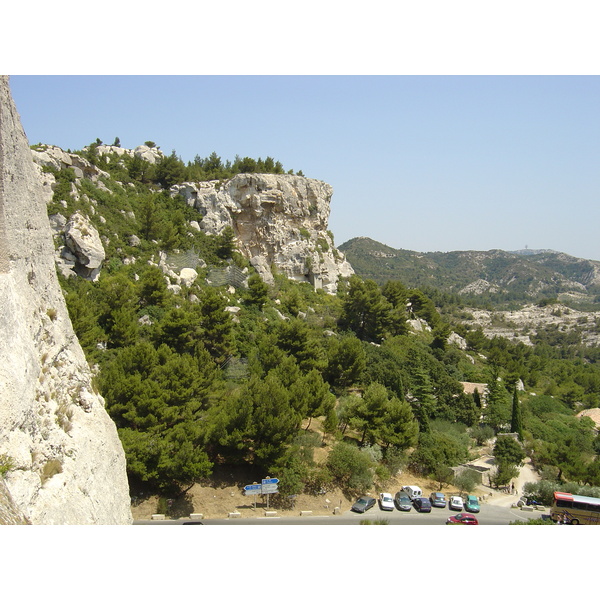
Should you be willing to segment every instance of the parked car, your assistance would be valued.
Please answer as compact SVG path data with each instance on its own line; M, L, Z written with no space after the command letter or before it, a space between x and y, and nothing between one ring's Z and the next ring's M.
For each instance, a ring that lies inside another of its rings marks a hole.
M356 501L353 505L351 509L352 511L360 513L364 513L375 505L376 501L375 499L367 496L363 496Z
M394 511L394 501L392 496L390 493L382 492L379 496L379 503L381 510L390 511Z
M476 513L480 512L480 506L477 497L473 495L466 495L464 498L464 509L472 513Z
M447 519L446 524L453 524L474 525L478 525L478 521L476 517L469 513L460 513L451 516Z
M432 506L436 507L445 508L446 506L446 499L444 494L440 492L432 492L429 498Z
M408 485L410 486L403 486L402 490L408 494L411 500L413 500L418 497L422 496L422 489L417 486L412 486Z
M461 511L464 509L463 499L459 496L451 496L450 498L448 507L452 510L456 510Z
M418 497L413 500L414 507L417 512L431 512L431 503L427 497Z
M408 494L401 490L396 493L394 500L397 509L401 511L410 511L412 507L412 503L410 498Z

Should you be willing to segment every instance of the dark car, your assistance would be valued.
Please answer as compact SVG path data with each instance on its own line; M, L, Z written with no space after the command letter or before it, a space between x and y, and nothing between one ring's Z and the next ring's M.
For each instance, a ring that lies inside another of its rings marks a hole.
M446 499L444 494L440 492L432 492L429 497L432 506L436 507L445 508L446 506Z
M375 505L376 499L366 496L360 498L355 502L351 508L352 511L360 513L364 513Z
M418 497L413 500L413 503L416 511L421 512L431 512L432 506L431 508L431 503L429 499L425 497Z
M412 503L408 494L401 490L395 494L394 501L397 509L401 511L410 511L412 507Z
M447 519L446 524L453 524L474 525L478 525L478 521L476 517L472 514L468 513L460 513L451 516Z

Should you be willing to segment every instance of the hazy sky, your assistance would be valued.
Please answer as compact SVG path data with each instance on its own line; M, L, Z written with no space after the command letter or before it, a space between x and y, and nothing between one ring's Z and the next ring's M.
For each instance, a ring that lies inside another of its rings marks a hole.
M10 85L29 142L54 144L66 149L79 149L98 138L109 144L118 136L122 146L132 148L150 139L168 154L173 150L186 162L215 151L225 160L233 160L236 155L280 160L286 169L302 170L306 176L326 181L334 187L329 227L338 245L355 236L367 236L396 248L425 251L551 248L584 258L600 260L600 110L600 77L594 76L11 76Z

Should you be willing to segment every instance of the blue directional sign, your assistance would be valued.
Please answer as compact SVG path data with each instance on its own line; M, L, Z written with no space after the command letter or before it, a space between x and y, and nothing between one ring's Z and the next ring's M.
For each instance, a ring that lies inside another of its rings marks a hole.
M268 479L262 479L262 485L277 484L279 483L279 479L275 478L270 478Z
M249 485L244 486L244 494L247 495L254 495L261 494L262 492L262 485L260 484L253 484Z
M278 493L278 485L279 479L275 478L267 478L262 480L262 494Z

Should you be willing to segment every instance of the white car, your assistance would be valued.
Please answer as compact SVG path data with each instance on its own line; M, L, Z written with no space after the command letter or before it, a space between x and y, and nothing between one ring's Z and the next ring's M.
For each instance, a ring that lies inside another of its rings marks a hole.
M462 498L458 496L451 496L449 500L449 505L448 505L451 510L463 511L464 507Z
M383 492L379 494L379 502L381 510L392 511L394 510L394 503L392 495L388 493Z

